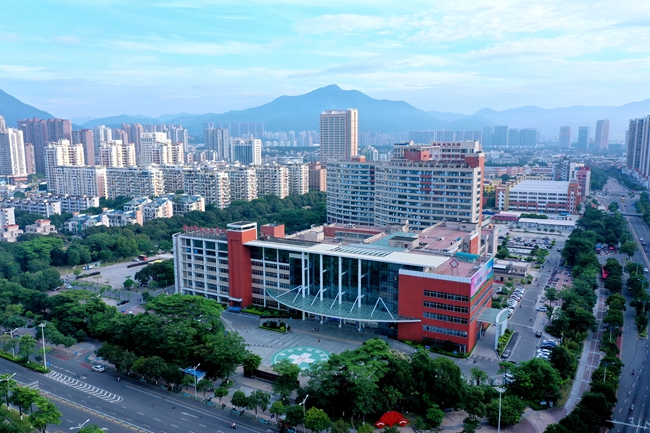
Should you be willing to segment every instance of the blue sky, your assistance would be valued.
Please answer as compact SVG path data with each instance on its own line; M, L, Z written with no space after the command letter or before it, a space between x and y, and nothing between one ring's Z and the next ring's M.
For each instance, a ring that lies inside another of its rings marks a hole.
M256 106L283 94L296 95L330 84L361 91L375 98L404 100L422 109L470 113L486 107L501 110L530 104L548 108L575 105L618 105L650 98L650 2L641 0L598 1L576 0L419 1L331 0L326 2L291 0L250 1L184 0L58 0L12 1L3 1L0 22L0 88L18 98L60 117L97 117L127 113L156 116L168 113L192 113L219 112Z

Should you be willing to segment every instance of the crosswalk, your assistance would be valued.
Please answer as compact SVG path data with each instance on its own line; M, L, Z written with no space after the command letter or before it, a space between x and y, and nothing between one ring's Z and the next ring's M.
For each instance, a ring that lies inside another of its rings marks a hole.
M66 375L56 372L50 372L44 376L74 388L98 398L100 398L110 403L116 403L122 401L122 397L107 391L101 389Z
M244 327L235 327L235 329L245 340L248 345L255 347L264 347L278 349L304 344L304 336L292 333L284 334L268 331L263 331L258 328Z

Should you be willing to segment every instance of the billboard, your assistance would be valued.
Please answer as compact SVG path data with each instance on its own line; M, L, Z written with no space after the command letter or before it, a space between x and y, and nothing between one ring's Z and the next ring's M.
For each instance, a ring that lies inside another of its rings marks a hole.
M487 286L491 284L493 277L493 268L494 260L492 257L471 279L471 285L470 298L473 298L476 294L480 292Z

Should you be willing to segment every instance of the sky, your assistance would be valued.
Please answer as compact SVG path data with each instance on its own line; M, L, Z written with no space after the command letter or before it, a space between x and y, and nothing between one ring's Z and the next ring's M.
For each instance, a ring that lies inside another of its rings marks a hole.
M437 1L329 0L325 2L294 0L247 1L243 0L40 0L32 1L3 1L0 19L0 89L36 107L65 118L96 117L123 114L217 113L260 105L282 95L297 95L331 84L364 92L373 98L403 100L421 109L470 114L484 107L500 110L528 105L550 108L578 105L618 105L650 98L650 3L646 0L489 0Z

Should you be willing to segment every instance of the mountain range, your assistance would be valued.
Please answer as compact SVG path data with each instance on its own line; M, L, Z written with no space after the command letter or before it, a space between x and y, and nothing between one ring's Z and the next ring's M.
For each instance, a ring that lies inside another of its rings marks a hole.
M165 114L156 118L142 115L120 115L94 119L78 118L87 122L75 127L91 128L100 125L119 127L123 123L163 123L182 124L192 136L203 135L203 122L262 122L268 131L309 130L319 130L319 113L324 110L355 108L359 110L359 131L402 132L413 130L445 129L450 130L480 130L485 126L507 125L511 128L536 128L548 138L557 136L560 126L571 125L576 138L578 126L590 126L594 136L596 120L610 118L610 138L622 139L630 119L650 115L650 99L617 107L605 106L578 106L548 109L532 106L527 106L500 111L485 108L472 114L432 111L426 112L403 101L396 101L375 99L355 90L344 90L334 84L301 95L293 96L281 96L266 104L256 107L222 113L193 114L187 113ZM4 116L8 126L16 125L17 119L30 117L51 118L55 116L24 103L0 90L0 115Z

